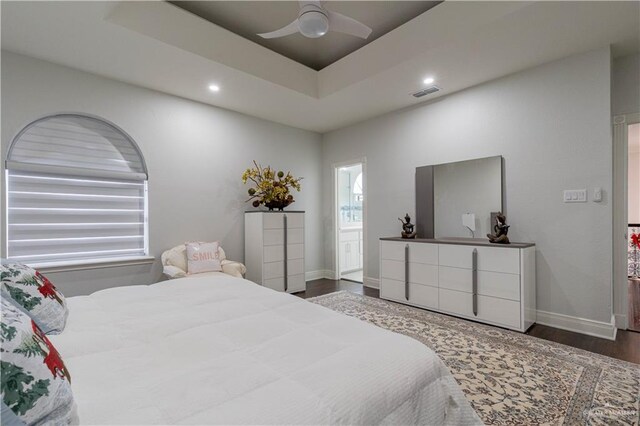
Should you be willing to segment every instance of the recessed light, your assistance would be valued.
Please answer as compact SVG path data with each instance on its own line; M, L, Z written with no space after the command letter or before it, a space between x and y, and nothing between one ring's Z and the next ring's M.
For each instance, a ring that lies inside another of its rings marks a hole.
M214 84L210 84L212 85L209 85L209 90L213 92L216 92L220 91L220 87Z
M431 77L427 77L429 78L425 78L423 81L424 84L427 85L431 84L435 82L435 79Z

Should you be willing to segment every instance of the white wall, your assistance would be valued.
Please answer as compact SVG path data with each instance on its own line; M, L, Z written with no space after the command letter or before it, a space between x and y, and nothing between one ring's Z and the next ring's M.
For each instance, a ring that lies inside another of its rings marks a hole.
M244 242L243 212L251 206L244 204L247 188L241 184L240 176L253 160L287 170L303 178L301 194L296 193L294 208L307 211L306 271L322 270L323 263L320 202L321 182L320 159L321 151L321 135L297 129L103 78L79 71L7 52L2 52L2 159L6 158L6 151L11 140L20 129L36 118L56 112L84 112L102 117L118 125L134 138L144 154L149 171L150 250L158 259L153 266L134 266L50 274L53 280L66 295L84 294L110 286L153 283L161 278L160 255L164 250L188 240L220 240L230 258L242 261L244 256ZM232 96L221 91L220 96Z
M415 210L414 185L414 167L498 155L505 157L506 210L511 227L510 236L513 241L534 241L537 245L537 301L539 310L605 322L611 322L612 270L611 204L612 158L610 71L611 63L609 48L570 57L499 79L452 95L329 133L323 136L323 154L325 257L328 269L333 269L332 212L331 164L363 157L367 159L367 257L365 277L378 279L378 237L400 235L398 216ZM562 189L588 188L590 199L595 186L604 188L603 203L567 204L562 203Z
M635 54L615 59L612 65L612 111L613 115L636 113L640 112L640 52Z

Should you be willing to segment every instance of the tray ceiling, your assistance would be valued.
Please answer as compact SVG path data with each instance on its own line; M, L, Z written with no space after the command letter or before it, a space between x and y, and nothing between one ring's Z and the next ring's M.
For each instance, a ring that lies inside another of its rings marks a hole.
M275 30L288 24L296 18L299 10L299 3L295 1L171 1L169 2L206 20L315 70L320 70L368 44L437 5L441 1L327 1L322 4L326 8L346 15L364 23L373 30L371 35L365 40L341 33L331 32L318 39L310 39L298 34L275 39L265 39L255 34Z
M88 1L22 2L2 1L1 49L34 57L117 80L277 122L322 133L347 126L385 113L436 99L478 84L574 54L610 46L614 57L640 51L640 2L504 2L486 1L470 2L446 1L319 71L314 70L169 3L152 1ZM423 88L425 77L434 77L441 91L416 100L411 94ZM221 89L214 93L207 88L214 83Z

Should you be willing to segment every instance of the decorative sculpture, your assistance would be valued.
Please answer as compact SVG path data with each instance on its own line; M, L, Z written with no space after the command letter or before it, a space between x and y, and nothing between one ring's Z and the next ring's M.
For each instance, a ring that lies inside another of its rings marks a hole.
M402 223L402 226L403 230L401 234L403 239L411 239L416 237L416 233L418 233L414 231L414 226L411 222L411 219L407 212L405 216L404 220L400 218L397 219Z
M495 234L486 234L491 243L502 244L511 244L507 235L510 226L506 224L506 217L500 212L498 212L495 217L495 224L493 228Z

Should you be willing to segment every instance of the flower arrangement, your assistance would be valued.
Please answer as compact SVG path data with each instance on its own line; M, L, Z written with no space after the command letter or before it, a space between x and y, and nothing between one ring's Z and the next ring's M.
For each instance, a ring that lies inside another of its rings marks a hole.
M300 184L301 178L294 178L289 171L286 174L282 171L275 172L270 166L263 168L254 160L254 167L246 170L242 176L242 181L244 185L249 181L253 182L254 186L248 189L248 193L250 197L247 202L253 200L252 204L255 208L264 205L271 210L275 208L282 210L295 201L293 195L289 193L292 188L299 192L301 188Z

